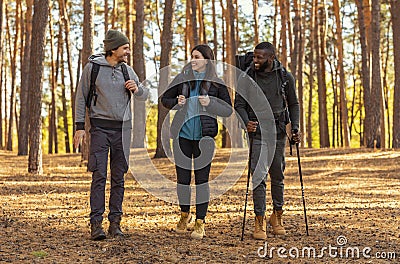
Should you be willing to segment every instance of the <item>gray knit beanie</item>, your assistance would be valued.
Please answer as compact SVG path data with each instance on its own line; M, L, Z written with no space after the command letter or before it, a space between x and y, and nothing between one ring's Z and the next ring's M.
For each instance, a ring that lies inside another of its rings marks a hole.
M122 33L116 30L111 29L107 31L104 41L103 39L104 47L105 51L108 51L116 49L121 46L127 44L129 44L129 39Z

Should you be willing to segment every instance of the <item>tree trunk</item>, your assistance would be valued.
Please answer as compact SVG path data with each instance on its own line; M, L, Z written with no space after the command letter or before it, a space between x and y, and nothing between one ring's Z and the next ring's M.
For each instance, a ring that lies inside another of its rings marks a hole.
M9 44L10 53L11 65L11 93L10 102L9 115L8 136L6 149L12 152L13 148L13 134L14 124L14 111L16 87L16 80L17 54L19 42L20 30L20 23L21 5L21 1L17 0L16 4L15 25L15 29L13 50ZM11 34L10 30L9 21L7 21L8 36L11 38ZM6 10L6 14L8 13Z
M83 40L82 51L82 69L88 62L88 57L92 54L93 46L93 0L84 0L84 14L83 33L82 42ZM88 117L88 113L86 113L85 124L86 137L86 141L82 141L82 163L88 162L88 158L90 146L90 135L89 131L90 127L90 122Z
M30 61L30 65L35 65L35 67L30 67L30 85L29 89L30 101L30 116L29 147L28 170L29 173L37 174L41 175L43 173L42 162L42 150L41 146L42 132L41 108L42 104L42 92L43 84L42 79L44 67L43 63L46 38L46 31L49 12L49 0L34 0L34 13L32 23L32 32L36 32L32 36Z
M307 127L307 131L306 129L307 134L306 139L307 143L307 147L312 148L312 109L314 81L314 56L315 44L314 42L316 34L315 33L316 28L315 27L315 16L316 0L311 0L311 4L310 8L311 10L309 24L310 37L308 43L309 48L310 52L306 58L310 69L310 73L308 74L309 92L308 96Z
M197 23L197 1L195 0L188 0L186 1L190 1L191 9L191 16L190 16L192 28L193 38L190 49L195 48L193 47L199 44L198 30Z
M222 32L222 39L225 40L227 39L227 34L228 36L227 29L227 24L226 20L223 19L221 24ZM222 41L222 45L221 52L222 62L226 62L226 41ZM221 12L223 17L227 16L226 15L226 8L224 7L223 0L220 0Z
M132 4L132 0L123 0L124 4L125 18L125 25L126 28L125 35L129 38L127 39L134 40L130 37L134 35L133 34L132 32L134 31L132 27L132 7L131 9ZM133 65L133 58L134 58L136 54L136 50L131 48L131 53L128 57L128 62L127 64L131 66ZM138 22L137 18L136 20L135 18L135 23ZM137 3L137 1L135 1L135 6Z
M66 154L71 152L70 143L69 129L68 122L68 110L67 106L66 89L65 78L61 78L61 93L62 109L63 125L63 129L65 145L65 150ZM60 60L59 60L57 69L60 68L61 74L61 76L65 76L65 61L63 49L64 42L63 39L63 35L61 34L62 30L62 26L60 23L60 32L58 40L59 52L57 56L60 56ZM57 77L56 80L58 79Z
M21 76L20 101L20 117L18 139L18 155L28 155L28 146L29 124L29 89L28 91L29 83L29 67L31 41L32 29L32 18L33 0L26 0L25 30L24 45L24 54L22 59Z
M156 149L155 158L160 158L165 157L171 153L169 138L165 140L164 145L161 138L162 128L165 134L169 134L169 122L166 122L167 125L163 125L165 119L168 113L168 109L162 106L160 99L167 86L169 82L170 75L170 71L169 66L171 62L172 39L173 33L172 29L172 25L174 13L175 0L166 0L165 2L163 24L163 30L161 35L161 39L160 74L160 83L158 91L158 108L157 131L157 145Z
M300 41L299 41L301 33L300 31L301 27L301 7L298 2L298 0L294 0L293 2L295 17L294 15L293 28L293 33L294 37L293 42L293 50L291 50L291 58L290 69L296 80L298 76L297 73L298 61L300 46Z
M3 84L3 68L4 64L3 59L3 55L4 51L3 46L3 34L0 34L0 109L3 109L3 88L2 90ZM0 111L0 149L3 149L4 145L3 144L3 111ZM4 11L3 13L4 7L4 1L0 0L0 29L2 33L3 31L3 17Z
M135 36L134 47L135 52L134 61L134 69L138 76L141 82L146 79L145 67L144 52L143 53L144 45L144 23L145 19L144 10L144 0L135 0L136 17L134 27ZM145 139L146 117L145 101L134 100L134 126L135 133L133 133L133 148L145 148Z
M105 35L108 30L109 24L109 13L108 0L104 0L104 33Z
M68 69L70 83L71 105L72 120L73 128L73 132L75 132L75 102L74 81L74 74L72 64L71 48L70 33L70 17L66 8L65 0L59 0L61 15L64 29L65 39L64 39L66 47L66 53L67 57ZM80 61L79 61L77 65L79 70ZM77 78L77 81L79 81L79 78Z
M400 0L391 0L391 9L393 37L394 61L395 82L394 87L393 112L393 139L392 148L400 148Z
M287 67L287 22L288 20L286 10L288 8L286 5L286 0L279 0L280 6L281 26L281 31L280 38L282 42L281 45L280 54L278 51L279 57L279 59L284 67Z
M375 147L379 148L384 146L384 132L381 127L382 121L382 93L381 80L381 76L380 49L380 41L373 41L371 44L372 57L371 66L372 72L371 99L370 104L366 106L366 111L370 111L372 115L371 131L371 135L367 139L367 147L371 148ZM372 0L372 11L371 38L375 40L380 39L380 24L379 20L380 12L380 0Z
M202 0L196 0L197 2L197 19L199 27L199 42L202 43L207 43L206 35L205 30L204 17L203 8L203 4Z
M340 93L340 105L341 121L341 125L343 129L343 141L344 147L350 147L350 136L348 124L348 114L346 92L346 81L344 65L343 58L344 60L344 51L342 35L342 31L341 22L342 24L340 13L340 4L338 0L333 0L333 7L336 20L336 37L337 41L336 41L338 52L338 63L340 82L339 81Z
M258 10L258 0L254 0L252 1L253 5L253 12L254 26L253 24L254 30L254 38L253 42L255 47L259 42L259 32L258 27L259 27Z
M295 18L295 23L299 23L298 42L297 46L298 50L297 56L296 75L297 82L298 94L300 109L300 131L304 131L301 134L301 141L304 145L305 141L305 127L304 100L303 74L304 54L305 47L305 43L304 38L305 34L304 30L306 29L302 25L303 18L302 17L302 9L301 5L298 5L298 15L296 19Z
M319 39L316 42L316 49L318 53L316 57L317 63L318 89L319 115L319 123L320 145L321 148L328 147L330 146L329 139L328 122L327 113L326 90L325 68L326 54L325 48L326 38L326 9L325 0L322 0L317 9L316 10L317 14L316 19L318 19L317 30Z
M356 0L357 9L358 13L358 21L360 33L360 40L362 57L362 68L361 73L364 98L364 109L366 109L365 107L370 105L371 95L370 76L370 65L369 61L370 55L370 51L368 39L369 34L370 22L370 15L369 6L363 6L363 0ZM371 111L365 111L364 128L363 139L361 145L367 145L367 138L371 138L372 128L372 115Z
M190 51L190 49L194 47L193 38L193 34L192 30L185 30L185 61L188 61L191 56ZM186 29L190 29L192 28L191 5L192 0L187 0L186 3L186 17L185 21L186 25Z
M236 41L235 16L235 9L232 0L228 0L225 14L226 28L226 45L231 48L226 50L226 63L229 65L235 65L235 55L237 51ZM227 118L225 123L227 132L224 132L224 139L223 146L227 148L236 148L242 146L242 142L241 131L237 122L232 118ZM225 80L227 87L234 87L235 78L235 72L230 68L228 68L225 74L226 78ZM230 93L232 101L234 98L234 92L231 88Z
M389 103L390 92L388 82L388 72L389 57L393 55L391 55L390 44L391 32L390 28L391 20L389 20L387 26L383 26L384 30L386 31L385 36L385 51L381 52L385 54L384 59L382 59L383 67L382 66L383 77L382 79L383 83L382 87L383 91L383 112L382 114L384 115L383 122L384 126L385 125L385 121L386 119L387 132L387 136L388 136L385 141L387 148L390 148L391 142L391 135L390 126L391 128L390 119L390 114L391 112L389 108L388 101Z
M289 48L289 53L290 54L286 53L287 58L290 58L290 62L287 61L287 63L286 67L287 67L290 69L292 69L291 64L293 56L295 56L298 54L294 54L293 49L294 51L293 38L293 30L291 18L290 13L291 6L290 5L290 1L288 0L284 0L287 2L285 3L286 9L287 28L287 40ZM295 70L294 71L290 71L295 74Z
M217 56L218 54L218 38L216 16L216 12L215 8L216 8L215 4L215 0L212 0L212 15L213 33L213 51L215 56L215 60L218 60Z
M274 4L275 10L274 8L273 23L273 43L272 41L274 48L275 46L277 50L278 48L279 43L277 41L277 18L279 11L279 0L274 0Z
M48 148L49 146L48 152L49 154L53 153L53 142L54 144L54 153L58 153L58 143L56 119L57 110L56 107L56 86L57 86L55 61L54 50L54 39L53 20L51 12L49 14L49 21L50 43L50 51L51 57L50 55L51 71L51 98L50 111L49 134L49 143ZM50 2L50 9L54 8L53 7L52 2Z
M112 20L111 24L111 28L115 28L115 26L117 19L117 0L113 0L113 5L111 19Z

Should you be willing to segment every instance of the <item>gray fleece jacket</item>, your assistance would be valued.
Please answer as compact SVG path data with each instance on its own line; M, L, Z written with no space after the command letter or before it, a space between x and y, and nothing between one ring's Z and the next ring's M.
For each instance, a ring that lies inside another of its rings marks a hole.
M96 105L92 103L89 112L89 117L92 124L107 128L121 128L123 122L125 128L127 124L130 128L132 116L130 98L128 91L125 87L125 81L122 70L122 62L112 67L106 59L104 54L96 54L89 57L89 63L85 65L79 83L76 94L75 116L76 126L76 130L84 130L86 109L86 100L88 96L90 85L91 71L94 62L100 65L99 71L96 80L96 92L98 95ZM133 97L142 101L147 100L148 93L148 89L139 84L139 80L136 74L130 66L126 65L130 78L135 81L138 86L139 90Z

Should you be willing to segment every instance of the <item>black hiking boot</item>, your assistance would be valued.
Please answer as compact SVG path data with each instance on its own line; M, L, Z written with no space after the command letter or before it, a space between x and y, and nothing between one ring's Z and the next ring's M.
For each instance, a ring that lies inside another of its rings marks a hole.
M110 225L108 230L108 234L109 236L114 238L117 237L123 237L124 235L124 234L121 230L120 225L121 217L116 217L116 219L114 221L110 222Z
M106 238L106 235L102 227L102 222L94 222L92 223L91 224L91 240L96 240L94 241L103 240Z

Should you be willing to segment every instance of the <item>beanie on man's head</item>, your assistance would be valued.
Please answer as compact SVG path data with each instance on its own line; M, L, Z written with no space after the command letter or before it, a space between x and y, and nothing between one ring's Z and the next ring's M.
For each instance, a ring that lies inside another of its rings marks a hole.
M104 41L103 39L104 47L105 51L108 51L116 49L121 46L127 44L129 44L129 39L122 33L116 30L111 29L107 31Z

